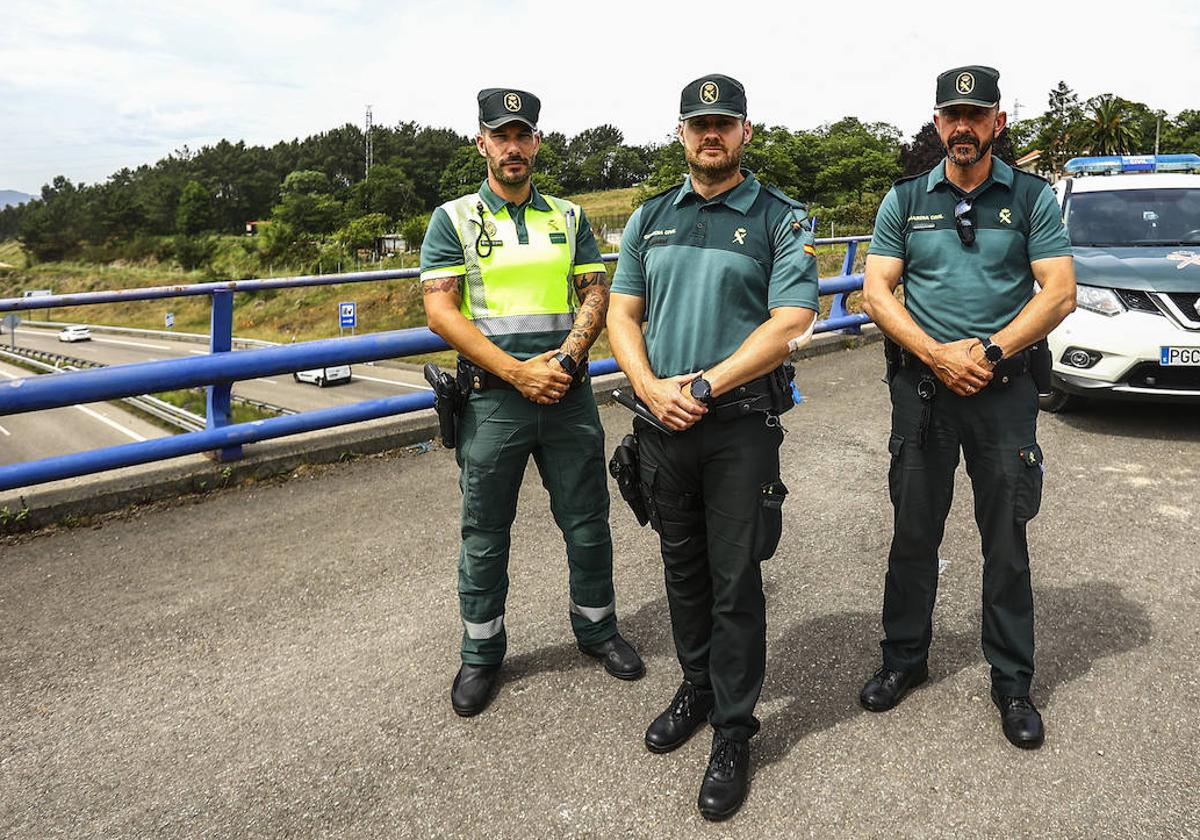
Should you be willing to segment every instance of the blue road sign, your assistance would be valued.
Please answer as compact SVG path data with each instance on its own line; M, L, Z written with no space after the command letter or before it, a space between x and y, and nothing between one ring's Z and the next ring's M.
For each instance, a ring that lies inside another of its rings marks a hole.
M341 302L339 305L339 324L340 328L356 328L357 324L356 302Z
M165 324L166 328L173 328L174 324L174 316L172 312L165 313Z

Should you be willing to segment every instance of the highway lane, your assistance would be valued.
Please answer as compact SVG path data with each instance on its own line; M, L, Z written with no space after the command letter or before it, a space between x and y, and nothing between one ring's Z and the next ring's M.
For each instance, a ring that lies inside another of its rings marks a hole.
M306 411L429 389L422 376L414 371L355 363L352 382L322 389L315 385L295 382L288 374L242 381L234 384L233 393L237 396L269 403L299 411ZM69 356L110 365L125 364L196 355L208 355L203 345L154 337L111 335L95 332L91 341L68 343L57 341L57 331L20 326L16 332L16 346ZM5 334L2 344L7 347L12 337ZM234 352L255 352L249 349Z
M167 436L168 432L108 402L91 404L0 417L0 465L4 465ZM0 361L0 386L9 380L26 376L30 372Z

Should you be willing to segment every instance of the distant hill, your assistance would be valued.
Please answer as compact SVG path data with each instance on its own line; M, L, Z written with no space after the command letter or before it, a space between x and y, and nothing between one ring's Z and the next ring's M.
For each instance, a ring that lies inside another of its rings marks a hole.
M13 190L0 190L0 209L12 205L18 205L29 201L36 196Z

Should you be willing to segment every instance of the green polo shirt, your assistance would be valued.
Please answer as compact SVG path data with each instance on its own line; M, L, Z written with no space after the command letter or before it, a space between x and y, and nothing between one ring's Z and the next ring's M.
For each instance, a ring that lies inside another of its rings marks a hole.
M462 309L496 345L518 358L528 358L561 345L571 328L576 300L570 277L605 270L593 233L582 209L567 200L545 197L533 186L529 198L519 206L498 196L485 181L478 190L479 200L484 206L483 220L492 249L485 244L477 258L475 248L477 212L472 208L467 232L462 240L447 209L453 201L434 210L421 247L421 280L467 275ZM574 261L572 265L567 232L569 228L564 213L575 213ZM467 267L468 255L477 267L475 282Z
M1030 264L1036 260L1071 255L1070 242L1051 186L1041 178L1022 172L993 157L991 174L978 188L966 195L945 178L945 160L928 172L896 182L879 207L869 253L904 260L905 305L918 326L934 339L944 343L970 337L985 338L1000 330L1013 320L1034 294L1034 279ZM972 201L976 240L970 247L962 243L955 227L954 206L964 197Z
M813 235L804 205L760 184L750 172L744 170L745 180L725 193L706 200L693 189L690 177L681 185L651 198L633 212L625 228L612 291L645 298L645 342L651 367L657 376L664 377L707 369L731 356L752 332L769 318L771 308L790 306L818 310L818 282Z

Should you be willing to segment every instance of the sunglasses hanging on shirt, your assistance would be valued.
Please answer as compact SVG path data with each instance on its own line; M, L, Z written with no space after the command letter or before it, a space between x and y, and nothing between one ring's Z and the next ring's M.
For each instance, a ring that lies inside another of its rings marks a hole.
M958 235L962 243L969 246L974 243L976 235L975 227L971 216L973 205L970 200L964 198L957 203L954 209L955 226Z

